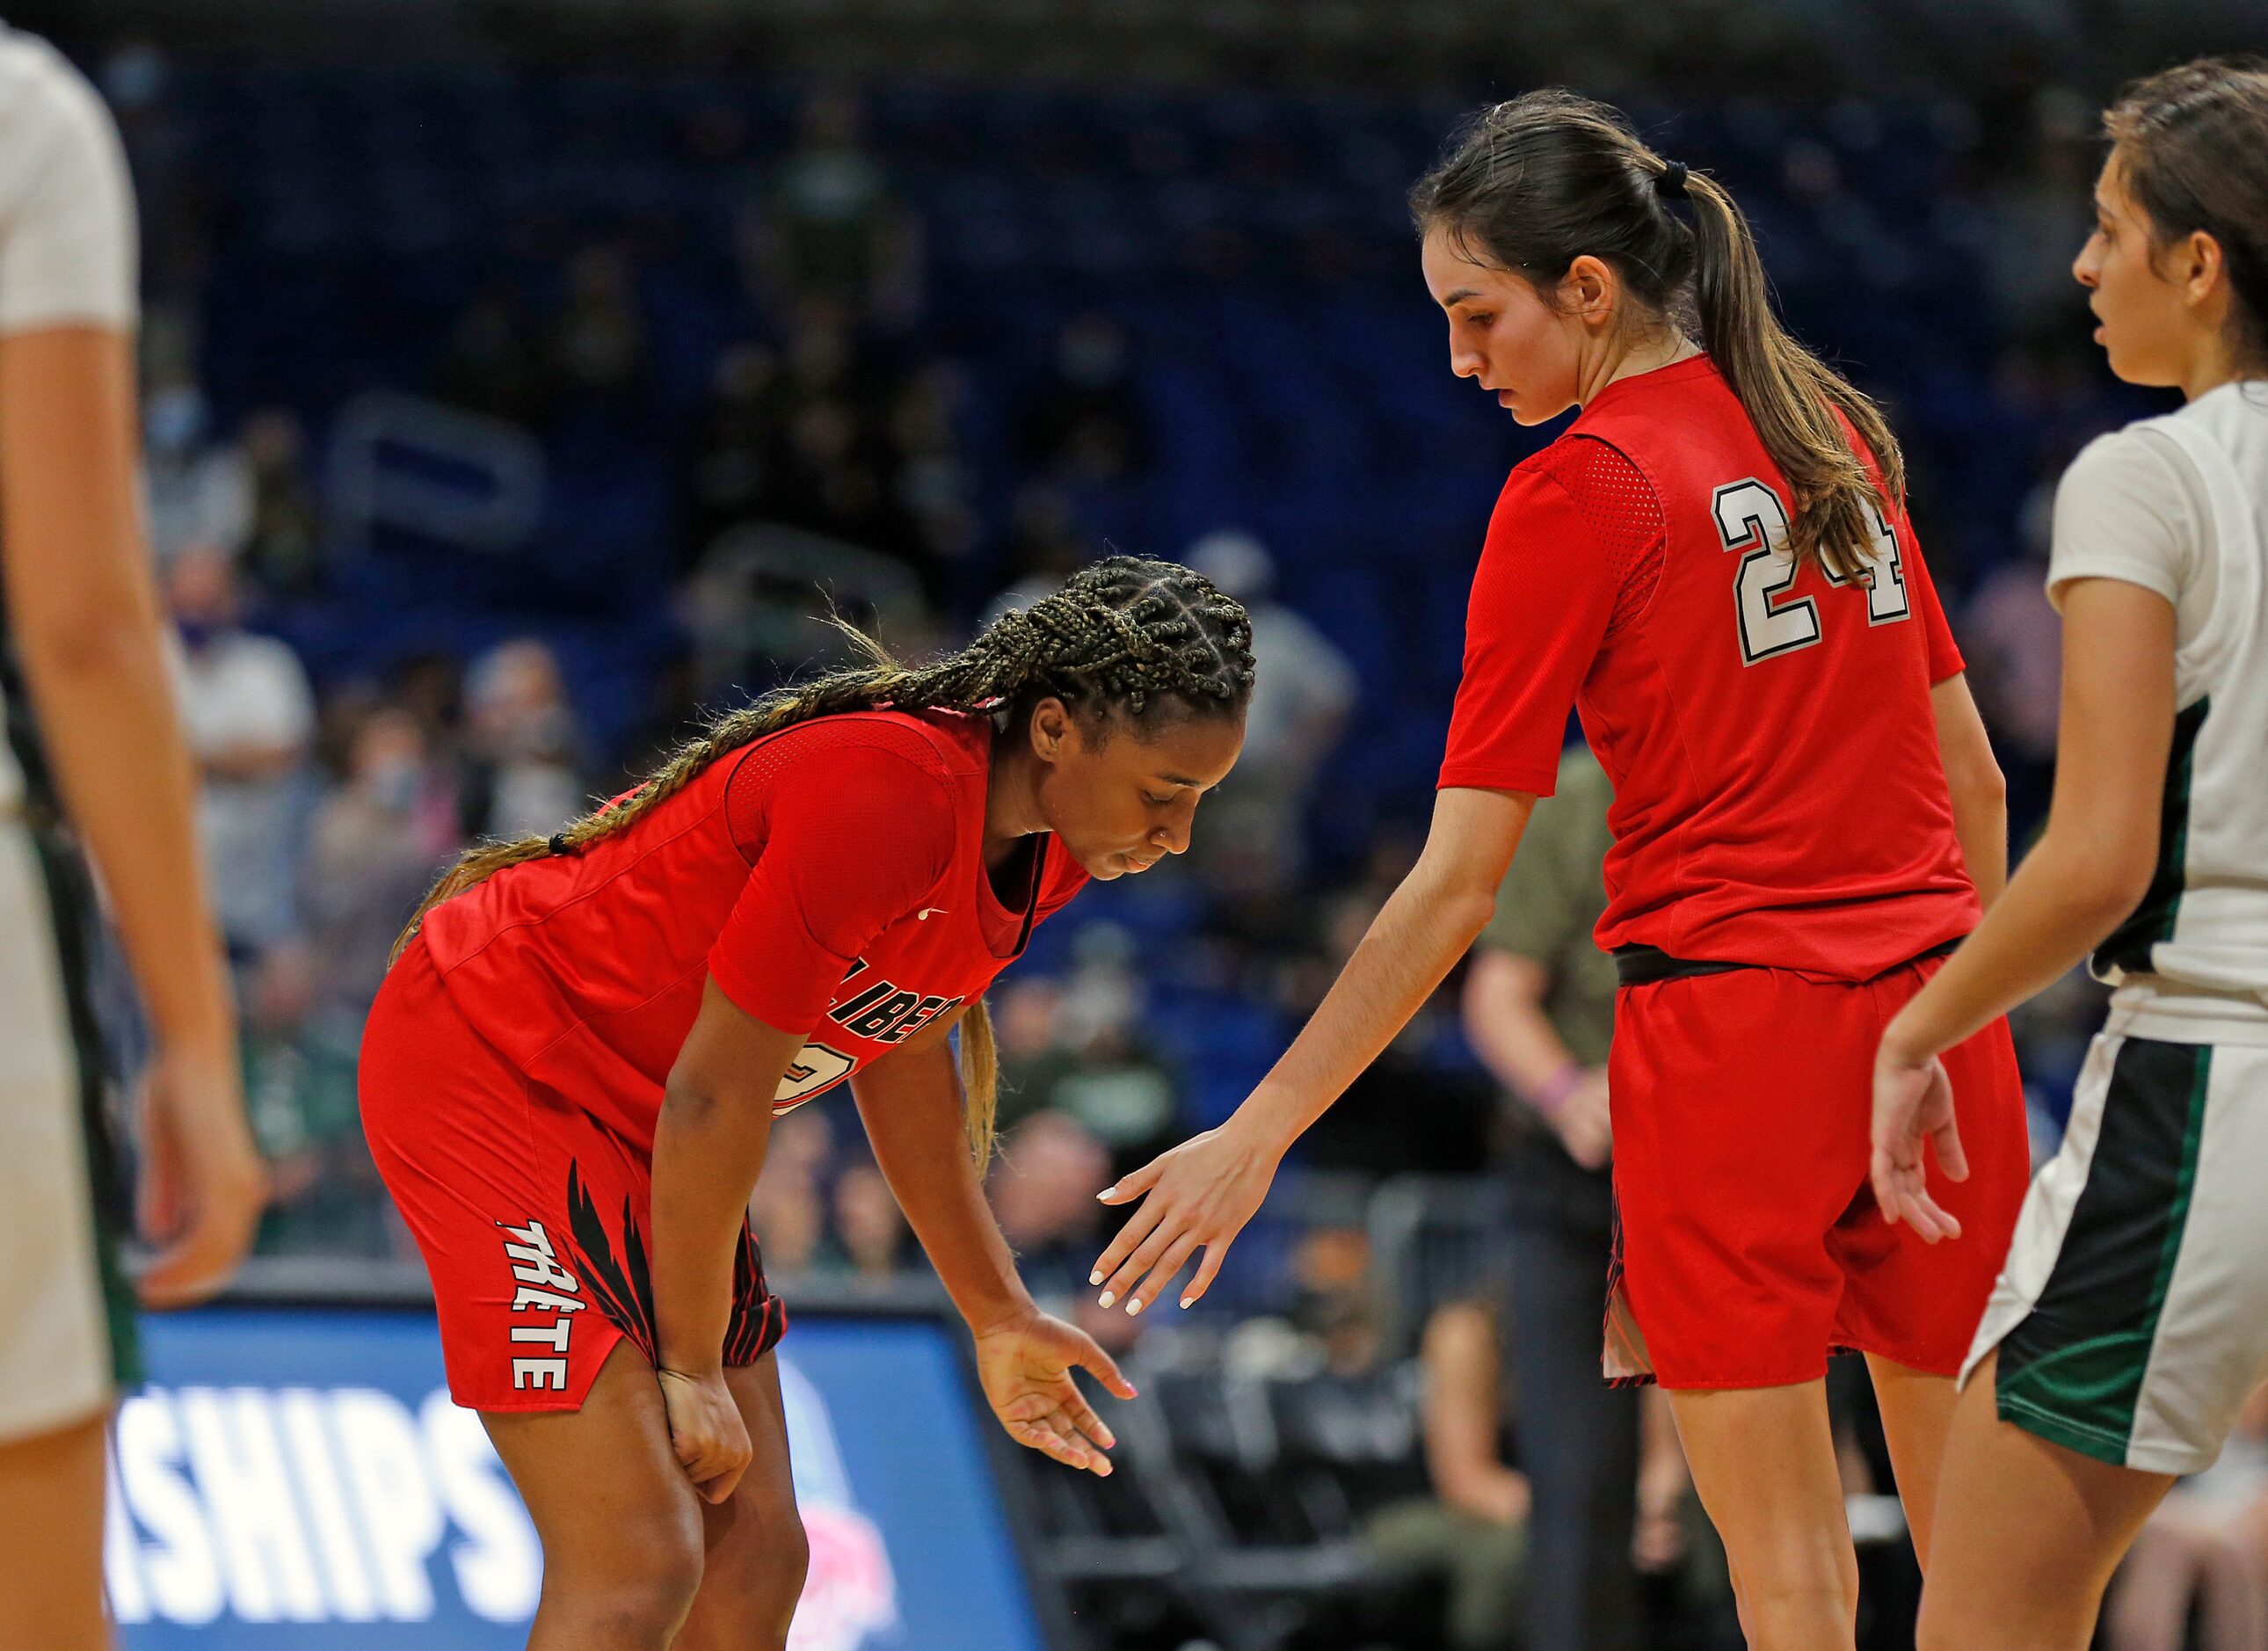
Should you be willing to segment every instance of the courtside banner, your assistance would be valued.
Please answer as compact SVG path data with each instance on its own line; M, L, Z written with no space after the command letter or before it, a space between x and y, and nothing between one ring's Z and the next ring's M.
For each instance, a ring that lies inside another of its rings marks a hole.
M114 1452L106 1559L112 1604L126 1651L492 1651L524 1646L541 1585L541 1553L533 1527L475 1417L449 1401L431 1316L402 1309L221 1306L145 1322L150 1382L121 1406ZM1045 1640L998 1490L961 1352L935 1319L800 1315L779 1357L797 1491L813 1553L792 1651L1044 1651Z

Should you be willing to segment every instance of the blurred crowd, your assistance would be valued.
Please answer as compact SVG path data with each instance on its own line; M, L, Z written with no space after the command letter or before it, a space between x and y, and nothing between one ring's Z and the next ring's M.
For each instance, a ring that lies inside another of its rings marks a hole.
M722 107L688 118L685 152L733 169L736 207L705 250L731 270L734 300L686 363L685 326L642 270L638 232L569 238L546 297L507 280L475 284L407 392L475 429L535 445L561 490L614 433L657 456L667 540L634 547L640 577L664 584L669 623L628 710L596 714L574 631L505 604L447 641L359 658L335 633L387 622L369 592L373 549L317 404L282 396L221 409L202 387L216 230L168 106L169 65L149 47L121 51L105 67L141 185L150 271L144 397L149 537L176 631L182 707L201 769L203 847L239 991L255 1127L277 1170L266 1252L410 1255L362 1144L353 1095L357 1034L407 911L460 847L476 837L543 832L626 785L704 709L831 657L817 601L909 652L949 645L990 615L1043 594L1139 512L1173 431L1144 357L1162 341L1092 291L1007 369L980 328L936 325L933 230L867 129L865 105L838 87L803 98L788 142L763 151ZM1034 1288L1121 1351L1145 1338L1152 1362L1336 1382L1405 1425L1362 1492L1361 1539L1445 1569L1456 1647L1494 1646L1492 1590L1518 1589L1527 1490L1498 1446L1521 1386L1495 1352L1501 1290L1451 1269L1408 1291L1407 1189L1488 1190L1508 1142L1535 1125L1466 1042L1454 981L1313 1133L1296 1177L1200 1310L1159 1328L1095 1310L1083 1283L1108 1227L1095 1194L1161 1147L1224 1117L1314 1006L1415 853L1425 798L1356 796L1333 755L1380 705L1439 694L1440 661L1388 681L1402 661L1312 610L1301 548L1225 517L1172 542L1114 546L1186 559L1252 608L1260 679L1241 767L1199 815L1192 853L1138 888L1098 889L1038 941L995 996L1004 1086L993 1205ZM1997 296L1981 394L1897 408L1916 439L1916 512L2010 781L2019 845L2044 812L2054 758L2058 630L2040 588L2052 480L2086 438L2132 413L2095 366L2063 270L2093 169L2088 101L2050 86L2016 110L1974 110L1960 217ZM2268 1410L2217 1470L2179 1493L2139 1546L2110 1626L2121 1651L2177 1646L2194 1604L2213 1651L2268 1644ZM922 1263L847 1108L805 1108L777 1126L753 1211L774 1279L891 1282ZM1690 1605L1690 1644L1723 1643L1726 1595L1673 1458L1649 1422L1635 1551L1639 1568ZM2041 1154L2051 1150L2101 994L2075 977L2022 1011L2018 1028ZM1757 208L1764 226L1799 208L1862 240L1868 228L1829 146L1790 138ZM1850 1406L1853 1494L1871 1493L1863 1403ZM1484 1250L1492 1219L1484 1196L1459 1231ZM1214 243L1198 276L1245 268Z

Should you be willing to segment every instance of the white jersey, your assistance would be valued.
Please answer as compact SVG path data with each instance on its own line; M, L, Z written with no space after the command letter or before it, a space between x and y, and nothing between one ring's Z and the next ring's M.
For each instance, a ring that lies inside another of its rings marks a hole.
M2120 989L2114 1004L2130 1034L2174 1042L2268 1044L2268 380L2225 384L2172 414L2143 421L2089 444L2058 491L2050 598L2072 579L2109 576L2158 591L2176 608L2176 720L2165 782L2158 867L2143 903L2097 951L2096 973Z

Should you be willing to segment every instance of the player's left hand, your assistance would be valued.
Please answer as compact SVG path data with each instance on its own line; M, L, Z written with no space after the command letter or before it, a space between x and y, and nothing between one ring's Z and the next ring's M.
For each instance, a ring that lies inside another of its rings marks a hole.
M1878 1052L1874 1076L1873 1145L1870 1176L1875 1198L1886 1221L1906 1220L1926 1242L1961 1236L1961 1223L1933 1199L1926 1185L1925 1143L1933 1146L1938 1166L1951 1182L1965 1181L1969 1172L1957 1127L1949 1079L1940 1060L1934 1057L1917 1060L1895 1049L1887 1036Z
M989 1404L1012 1438L1068 1466L1107 1477L1113 1471L1106 1452L1116 1445L1115 1436L1079 1390L1070 1371L1075 1367L1089 1370L1117 1398L1132 1399L1137 1392L1109 1356L1084 1331L1035 1309L975 1332L978 1379Z

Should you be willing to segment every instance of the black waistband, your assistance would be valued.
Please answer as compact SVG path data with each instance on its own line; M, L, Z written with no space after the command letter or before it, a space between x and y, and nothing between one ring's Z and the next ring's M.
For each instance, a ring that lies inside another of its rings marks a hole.
M1620 986L1633 986L1718 974L1764 965L1729 962L1681 959L1652 946L1635 944L1616 947L1612 953ZM1933 946L1894 967L1903 967L1949 954L1967 936L1958 936Z

